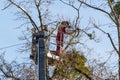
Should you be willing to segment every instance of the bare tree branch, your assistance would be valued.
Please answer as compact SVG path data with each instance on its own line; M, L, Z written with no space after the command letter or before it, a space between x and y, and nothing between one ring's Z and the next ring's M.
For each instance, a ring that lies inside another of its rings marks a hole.
M1 10L4 10L11 6L13 4L9 4L6 6Z
M109 39L113 47L118 54L119 54L119 52L115 46L115 45L112 38L110 34L101 29L94 23L93 22L94 27L101 31L108 36Z
M82 4L83 3L79 4L78 8L76 7L72 4L66 2L62 0L60 0L61 2L73 8L73 10L74 8L76 12L77 10L77 16L75 22L75 26L74 27L76 28L79 20L80 18L80 11L79 11L82 5Z
M28 17L30 21L34 28L38 30L39 32L39 30L36 24L28 12L23 8L19 5L13 1L12 0L8 0L8 1L19 9Z
M114 16L116 21L119 22L118 20L119 18L116 13L114 9L113 10L113 5L111 1L112 0L108 0L108 3L112 12Z
M39 2L37 4L36 0L34 0L34 2L36 6L39 18L39 21L41 25L41 30L43 30L44 29L43 24L41 13L40 6L41 0L37 1Z
M117 24L116 20L114 20L114 19L110 14L110 13L104 10L97 7L91 5L81 0L77 0L80 2L84 4L89 7L102 12L107 14L114 23Z

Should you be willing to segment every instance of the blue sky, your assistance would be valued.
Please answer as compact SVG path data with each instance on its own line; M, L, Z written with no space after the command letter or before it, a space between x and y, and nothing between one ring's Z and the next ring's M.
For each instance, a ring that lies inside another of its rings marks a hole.
M12 45L20 43L22 43L22 41L18 40L18 36L19 38L22 34L21 31L23 30L19 29L15 29L20 25L20 22L15 20L16 16L16 15L12 14L14 13L12 12L16 10L12 8L2 11L1 9L2 9L4 4L1 2L5 0L1 0L0 5L0 48L1 48ZM112 48L111 44L109 43L109 39L107 39L107 36L103 35L100 31L96 30L96 32L98 35L98 37L100 37L102 41L101 43L95 43L94 41L90 40L86 41L86 46L87 44L90 48L94 48L94 52L93 50L89 55L89 58L93 58L100 59L100 58L98 57L102 57L101 59L104 60L106 60L109 54L108 51L110 51ZM84 28L87 24L89 20L88 16L89 17L93 18L97 21L95 22L101 24L111 23L106 15L102 13L97 11L93 11L93 9L86 8L82 8L81 11L81 24L80 28ZM57 4L53 4L55 5L51 6L52 15L53 13L55 18L59 13L60 16L65 15L67 15L63 18L67 19L65 18L70 19L68 18L73 19L76 15L76 14L74 10L69 10L72 8L67 8L67 6L61 6L64 5L59 3L59 5ZM23 56L24 57L28 58L29 56L28 52L25 57L24 55L26 54L21 54L17 52L17 48L21 47L19 46L16 47L8 48L1 50L0 51L1 54L4 50L6 53L6 59L9 61L11 61L17 58L18 58L18 61L23 60ZM116 55L113 55L113 57L111 57L111 62L113 62L118 61L115 59L117 59ZM102 29L103 29L110 32L112 31L114 32L116 31L114 30L107 30L109 29L105 27L107 26L103 26ZM83 49L85 48L80 48ZM113 33L115 34L117 33Z
M0 48L2 48L17 44L22 43L24 43L19 40L18 41L18 37L22 36L21 35L21 31L23 30L17 29L15 28L17 27L21 24L18 24L21 22L16 21L15 18L16 18L14 14L13 13L14 10L10 9L9 11L9 9L2 11L4 10L1 10L2 9L4 5L3 6L2 0L0 3L0 38L1 36L0 41ZM1 53L5 51L6 52L6 56L4 57L8 60L6 61L11 61L15 59L16 59L20 58L18 59L23 60L19 57L24 55L17 52L17 48L19 48L19 46L17 46L15 47L7 48L0 50L0 54Z

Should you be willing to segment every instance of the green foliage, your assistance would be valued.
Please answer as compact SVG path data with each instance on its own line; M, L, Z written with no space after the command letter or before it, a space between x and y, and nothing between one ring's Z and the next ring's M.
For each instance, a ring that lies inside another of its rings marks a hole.
M120 15L120 1L118 2L117 2L113 8L115 11L117 15Z
M80 55L80 53L78 51L74 50L67 52L67 54L63 56L62 57L59 61L51 61L55 63L53 64L57 66L57 68L54 74L54 77L58 79L59 80L61 80L65 78L65 79L72 80L76 79L78 76L84 77L90 79L91 79L92 73L92 72L89 67L85 66L85 64L87 60L83 55Z

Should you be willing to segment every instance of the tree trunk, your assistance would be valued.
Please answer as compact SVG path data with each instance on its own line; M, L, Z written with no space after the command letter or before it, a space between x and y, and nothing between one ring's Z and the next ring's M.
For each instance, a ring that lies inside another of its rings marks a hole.
M119 46L118 51L118 70L119 80L120 78L120 29L119 24L117 28L118 28L118 45L119 43L118 48Z
M119 50L119 56L118 58L119 62L118 67L118 71L119 75L118 73L119 77L120 80L120 52Z

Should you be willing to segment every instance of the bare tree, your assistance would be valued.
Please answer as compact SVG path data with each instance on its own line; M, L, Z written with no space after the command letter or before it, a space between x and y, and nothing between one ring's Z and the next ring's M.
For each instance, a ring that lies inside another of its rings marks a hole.
M45 29L44 25L50 26L48 25L50 25L54 26L52 30L49 34L47 38L49 39L54 32L57 28L56 26L58 21L54 21L56 20L50 18L49 13L49 5L50 5L55 1L53 0L20 0L22 1L14 0L7 0L7 5L5 6L3 10L4 10L10 7L15 7L16 9L16 11L15 12L18 18L16 19L21 20L25 20L23 21L24 23L20 26L23 26L27 28L28 33L23 32L23 37L19 39L26 40L27 43L26 44L25 51L31 49L31 40L30 42L31 36L31 28L33 28L39 32L40 31ZM21 76L25 75L26 80L28 80L32 78L32 79L36 79L37 75L37 73L35 73L36 69L35 65L26 63L22 63L24 64L14 64L19 66L14 68L17 68L18 72L12 72L11 74L11 72L7 70L10 74L9 77L15 79L15 78L19 79L19 75L15 73L21 73ZM75 16L75 20L71 21L72 22L73 22L74 29L75 29L80 25L79 21L80 23L80 9L82 5L82 3L76 6L76 1L72 1L70 0L66 1L60 0L61 2L75 10L77 15ZM73 34L67 42L67 43L64 49L66 50L69 49L69 46L80 43L79 40L75 41L79 34L77 35L75 34L77 33ZM87 67L84 66L87 71L83 71L81 70L79 65L78 65L74 67L73 68L76 73L77 73L81 74L86 77L86 78L91 79L91 74L87 73L86 72L89 71ZM5 76L6 78L8 75L8 74L5 73L7 73L5 69L7 69L8 68L2 69L1 67L1 70ZM89 34L85 31L81 29L81 31L83 31L87 36L91 38L91 34ZM3 63L4 60L5 59L1 59ZM66 64L68 63L61 62L61 63ZM86 61L82 63L84 64L82 65L84 65ZM1 65L5 66L7 65L3 64ZM58 66L58 69L62 68ZM34 76L30 76L31 73ZM70 75L66 75L68 79L68 77ZM26 73L29 73L27 76ZM9 66L13 66L11 65L13 64L9 65ZM11 67L11 69L13 68L15 67ZM22 51L24 51L23 48ZM69 64L72 65L72 64L73 63ZM64 78L63 75L62 78ZM81 38L81 33L80 36ZM59 65L61 64L56 64ZM28 64L28 68L27 66ZM78 1L77 2L78 4ZM77 54L78 56L78 53ZM23 73L25 74L22 74ZM12 74L14 75L11 75Z
M110 9L110 11L109 11L104 8L101 8L105 6L100 6L103 4L99 5L90 4L88 0L84 1L86 0L78 0L80 3L81 5L81 3L85 5L90 8L94 9L98 11L100 11L104 13L109 16L110 20L116 25L115 27L117 30L117 35L116 33L118 41L117 43L118 43L117 47L115 44L117 42L114 42L114 40L111 35L111 34L103 30L97 25L94 23L93 22L94 27L95 27L101 31L106 35L107 35L110 41L110 42L112 45L114 49L118 55L119 59L118 60L119 68L118 66L119 70L118 69L119 77L120 80L120 18L119 17L120 15L119 12L120 14L119 10L120 8L118 7L120 6L119 3L120 3L118 0L117 2L114 0L107 0L103 2L103 3L107 5L108 9Z
M37 79L37 77L36 70L37 72L36 66L32 63L26 63L24 62L20 64L18 63L14 60L9 63L9 61L8 63L4 57L5 53L2 53L0 56L0 71L3 73L1 75L3 80L6 79L19 80L23 80L23 79L27 80L32 79Z

